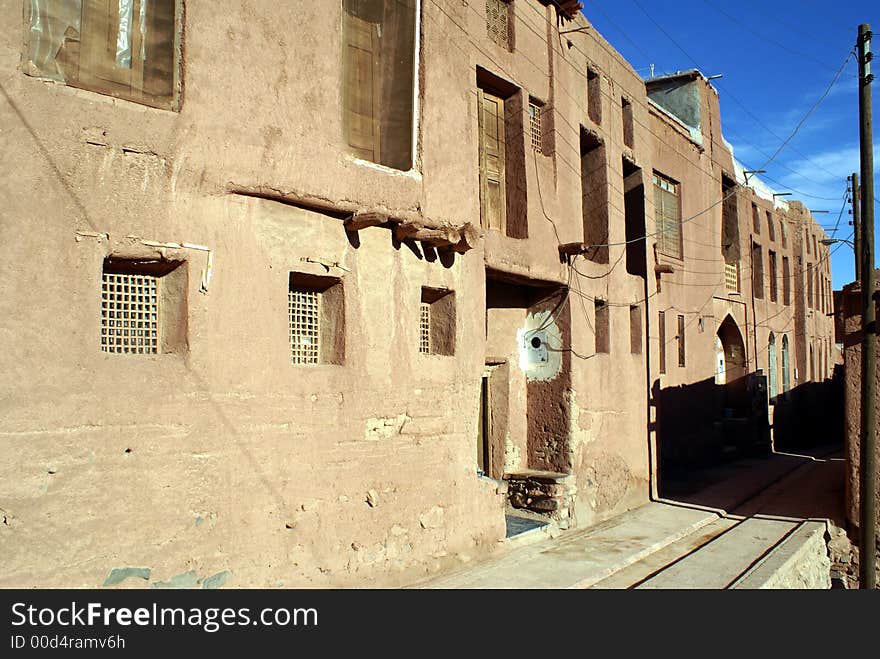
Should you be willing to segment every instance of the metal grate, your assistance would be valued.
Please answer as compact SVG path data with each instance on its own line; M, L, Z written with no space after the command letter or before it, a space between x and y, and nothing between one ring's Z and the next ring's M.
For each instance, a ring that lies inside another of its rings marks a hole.
M296 290L289 290L289 327L292 364L318 364L320 351L320 293L314 291Z
M529 104L529 116L531 143L533 150L540 152L542 151L542 137L541 114L541 107L531 102Z
M486 15L487 31L490 38L496 43L506 48L509 46L508 6L506 0L486 0Z
M158 309L157 278L149 275L121 274L112 274L104 272L102 282L101 313L101 350L105 352L132 354L158 354Z
M430 341L430 303L422 302L420 304L419 333L419 353L430 354L431 350Z
M729 263L725 263L725 283L727 291L735 292L739 292L739 265L737 262Z

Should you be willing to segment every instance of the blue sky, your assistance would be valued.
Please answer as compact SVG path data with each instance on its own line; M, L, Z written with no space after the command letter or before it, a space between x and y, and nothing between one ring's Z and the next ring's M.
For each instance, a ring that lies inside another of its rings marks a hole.
M655 76L696 67L706 75L724 75L713 83L719 92L724 136L735 147L735 156L751 168L765 168L764 182L778 192L790 192L812 209L830 212L814 215L830 234L840 215L849 174L859 171L859 137L857 63L852 56L829 94L773 162L762 167L824 93L855 44L859 23L870 23L875 33L872 50L880 54L880 0L841 0L831 3L814 0L743 0L733 3L722 0L582 0L586 17L641 75L648 77L653 63ZM853 252L846 244L832 246L833 283L835 290L854 279ZM852 231L847 203L834 237L849 238ZM873 84L874 107L880 106L880 84ZM875 129L875 162L880 163L880 140ZM877 54L872 71L880 82L880 58Z

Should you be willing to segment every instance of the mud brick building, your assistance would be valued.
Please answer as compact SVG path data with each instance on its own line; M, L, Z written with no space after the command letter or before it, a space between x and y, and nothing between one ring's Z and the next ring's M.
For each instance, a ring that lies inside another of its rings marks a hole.
M542 0L348 0L286 3L179 0L29 0L0 7L0 138L3 144L0 334L2 339L0 586L99 586L113 568L145 568L128 586L186 576L191 583L248 586L394 585L471 559L504 543L506 516L516 509L564 528L589 526L650 500L662 473L766 442L769 420L794 403L799 386L828 377L831 368L830 273L821 230L801 204L781 202L738 164L723 138L716 91L698 70L644 81L571 3Z

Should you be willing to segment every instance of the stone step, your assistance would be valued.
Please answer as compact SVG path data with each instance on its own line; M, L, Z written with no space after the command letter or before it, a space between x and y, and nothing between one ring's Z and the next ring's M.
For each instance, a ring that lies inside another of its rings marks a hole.
M696 551L739 523L738 519L720 518L715 521L699 529L695 532L649 555L637 562L622 569L591 587L597 589L625 589L634 587L647 580L671 564Z
M731 586L736 589L773 589L786 588L809 589L831 589L830 569L831 564L825 539L826 533L826 523L819 521L809 521L802 524L764 559L760 561Z
M659 589L667 588L682 589L726 589L754 566L755 561L777 546L784 538L799 526L798 522L756 517L744 520L693 553L683 558L637 586L638 588Z

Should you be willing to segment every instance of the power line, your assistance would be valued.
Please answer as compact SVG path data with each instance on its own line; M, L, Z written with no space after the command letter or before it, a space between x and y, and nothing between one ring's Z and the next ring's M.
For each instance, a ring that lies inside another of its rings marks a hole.
M678 49L699 69L700 68L696 61L642 6L638 0L631 0L637 7L669 40ZM722 89L730 99L740 107L757 124L778 140L782 140L782 138L769 128L729 91L726 91L722 85L718 84L719 89ZM814 162L807 156L792 147L792 151L799 154L818 168L834 176L838 175L830 171Z
M782 43L762 35L751 27L723 9L710 0L703 0L704 3L711 7L724 16L733 23L739 26L759 39L776 46L785 51L797 57L809 60L821 66L830 70L834 70L834 67L806 53L802 53L794 50Z
M473 39L468 31L464 28L451 16L447 13L443 7L438 4L435 0L429 0L435 5L465 36L471 44L498 67L498 69L506 73L504 67L498 64L498 62L482 49ZM738 186L734 186L728 194L724 196L717 202L716 202L707 208L687 218L681 220L680 224L685 224L699 217L713 209L728 199L732 195L737 193ZM645 240L650 237L656 236L658 232L646 233L645 235L622 242L590 245L592 247L606 247L626 245ZM827 90L826 92L813 107L804 119L800 123L796 129L795 132L802 126L812 113L813 111L824 98L827 94ZM543 70L543 68L534 63L527 56L523 55L523 59L530 62L534 67L545 75L545 77L550 77ZM560 156L558 157L562 160L570 170L577 175L580 174L571 165ZM782 146L777 151L762 167L769 165L772 161L780 153ZM558 117L565 123L569 125L573 129L575 129L561 113L557 113ZM549 21L539 13L537 15L549 25ZM589 57L579 49L575 47L576 50L589 59ZM529 27L536 35L545 40L545 38ZM577 103L577 101L563 90L573 102ZM836 81L836 77L829 87L829 91ZM566 143L569 147L573 149L573 145L569 144L563 139L562 141ZM470 9L479 15L479 13L474 9L468 5ZM573 64L565 60L569 65L573 68ZM792 138L794 134L791 135L786 142ZM659 137L651 131L652 134L659 138ZM686 163L691 161L685 159ZM537 8L533 8L536 12L537 12ZM849 53L846 60L850 57ZM645 127L649 129L650 131L650 127ZM555 222L554 224L554 231L555 229ZM638 122L643 126L645 125ZM580 129L578 126L578 132ZM524 24L528 26L525 22ZM508 73L508 77L510 77ZM545 215L546 217L546 210ZM557 238L558 240L558 233Z
M430 1L465 35L469 42L501 71L505 73L511 80L515 78L476 42L468 31L463 27L440 6L432 0ZM516 53L546 78L549 78L544 66L537 64L523 52ZM686 155L682 154L685 162L717 181L721 181L714 173L704 169L697 164L688 159ZM534 12L537 19L544 22L547 27L554 28L553 24L535 7L527 5ZM522 24L538 38L547 43L545 34L541 34L529 23L523 19ZM560 61L568 65L569 69L575 74L585 78L586 74L575 67L572 62L560 57ZM579 132L580 128L573 125L564 115L557 113L557 117L574 132ZM822 185L799 172L791 169L781 163L776 163L781 167L817 185ZM634 122L646 130L656 138L662 141L661 137L655 133L651 127L634 118ZM565 144L575 152L580 151L569 142L562 135L558 130L554 129L554 134ZM560 87L560 91L578 107L582 101L574 98L565 87ZM556 155L570 171L578 175L578 171L557 151ZM620 57L617 53L608 49L600 39L595 43L615 58ZM630 100L650 112L653 108L648 104L634 98ZM573 49L588 60L592 58L574 44ZM603 90L600 90L603 97L615 104L616 100ZM467 6L476 15L482 18L481 14L471 6ZM616 146L621 145L613 136L608 136ZM789 189L799 192L790 186L784 186ZM674 145L668 144L671 148L675 149ZM806 193L804 196L815 196Z

